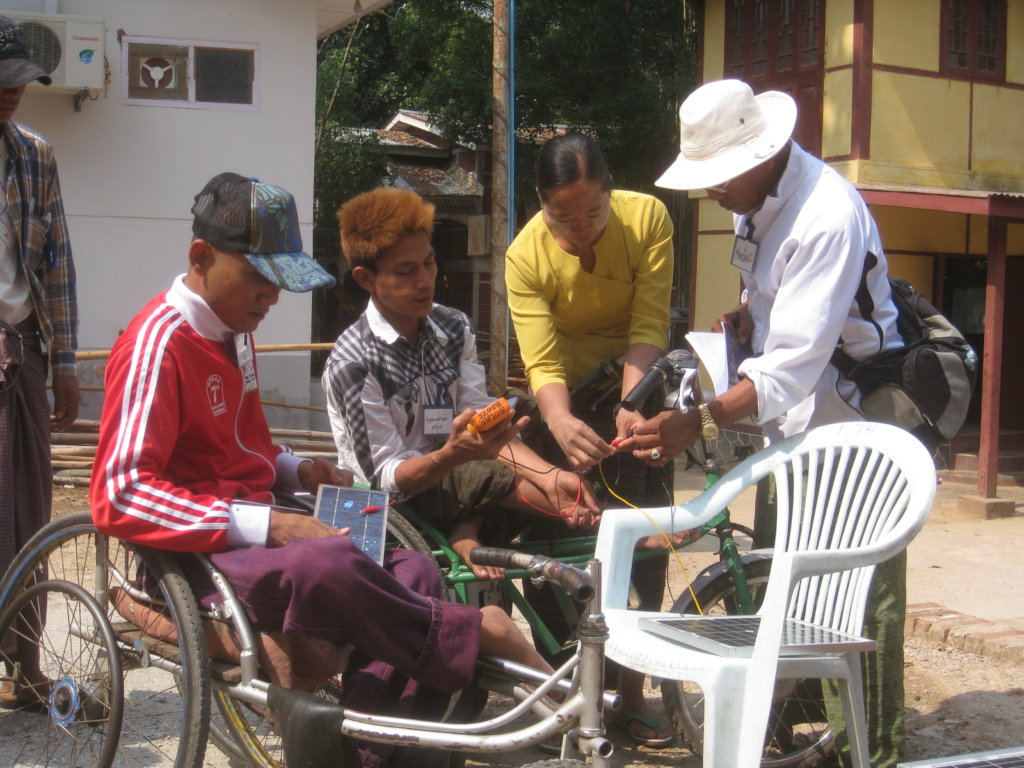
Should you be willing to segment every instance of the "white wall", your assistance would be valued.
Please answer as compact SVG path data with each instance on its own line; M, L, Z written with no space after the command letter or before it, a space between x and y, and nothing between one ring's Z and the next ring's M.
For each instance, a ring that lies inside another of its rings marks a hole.
M105 52L111 79L105 92L75 113L71 96L27 93L14 119L40 131L55 146L77 270L81 321L79 341L82 349L107 349L138 309L183 271L190 237L192 199L211 176L228 169L288 188L296 196L307 252L312 250L314 99L315 95L316 9L313 0L59 0L59 13L105 18ZM122 104L120 29L127 35L259 44L258 111L192 109ZM299 343L309 341L311 296L286 294L257 333L257 343ZM308 354L261 361L262 388L284 394L289 401L306 403L309 396ZM277 424L303 427L309 418L300 410L293 419L282 419L282 409L272 408L267 415ZM88 396L85 418L96 417L98 397ZM82 371L85 384L100 375Z

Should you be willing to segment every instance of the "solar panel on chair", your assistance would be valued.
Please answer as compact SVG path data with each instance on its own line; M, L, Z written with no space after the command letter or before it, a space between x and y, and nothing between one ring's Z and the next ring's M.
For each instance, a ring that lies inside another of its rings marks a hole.
M1024 746L1018 747L979 752L944 758L936 758L919 761L898 763L897 768L1024 768Z
M760 616L697 616L683 615L640 619L639 625L643 629L684 645L728 657L751 657L760 623ZM796 656L808 653L821 653L875 650L876 643L869 639L840 632L794 619L786 619L779 651L780 656Z

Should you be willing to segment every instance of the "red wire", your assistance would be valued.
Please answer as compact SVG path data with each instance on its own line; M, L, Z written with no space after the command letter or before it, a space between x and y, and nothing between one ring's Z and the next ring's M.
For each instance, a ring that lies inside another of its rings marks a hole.
M528 500L521 492L518 470L518 464L515 459L511 444L508 446L514 474L514 485L518 496L521 501L529 507L542 514L551 517L560 518L569 517L576 509L579 505L580 500L582 496L582 477L577 474L578 487L577 488L577 495L572 507L566 513L554 512L550 512L537 506ZM562 469L556 469L556 494L557 492L557 474L563 471Z
M364 515L374 514L392 506L397 503L397 499L391 501L387 504L382 507L382 506L377 505L365 507L361 509L361 513Z

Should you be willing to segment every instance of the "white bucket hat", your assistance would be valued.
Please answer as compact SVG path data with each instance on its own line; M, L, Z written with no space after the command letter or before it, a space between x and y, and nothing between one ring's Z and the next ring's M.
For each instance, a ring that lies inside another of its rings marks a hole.
M677 159L656 182L657 186L676 189L700 189L720 185L764 162L776 154L786 145L794 129L797 113L793 98L784 92L768 91L755 96L750 86L739 80L731 79L707 83L690 94L680 107L681 151Z

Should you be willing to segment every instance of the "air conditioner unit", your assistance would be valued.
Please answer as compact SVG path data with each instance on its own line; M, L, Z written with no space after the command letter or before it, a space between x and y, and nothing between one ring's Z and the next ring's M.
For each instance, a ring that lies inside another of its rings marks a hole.
M40 93L79 93L84 90L99 91L104 87L105 75L104 41L105 31L103 18L2 11L2 15L6 15L20 27L31 59L52 78L52 84L47 87L33 80L28 89Z

